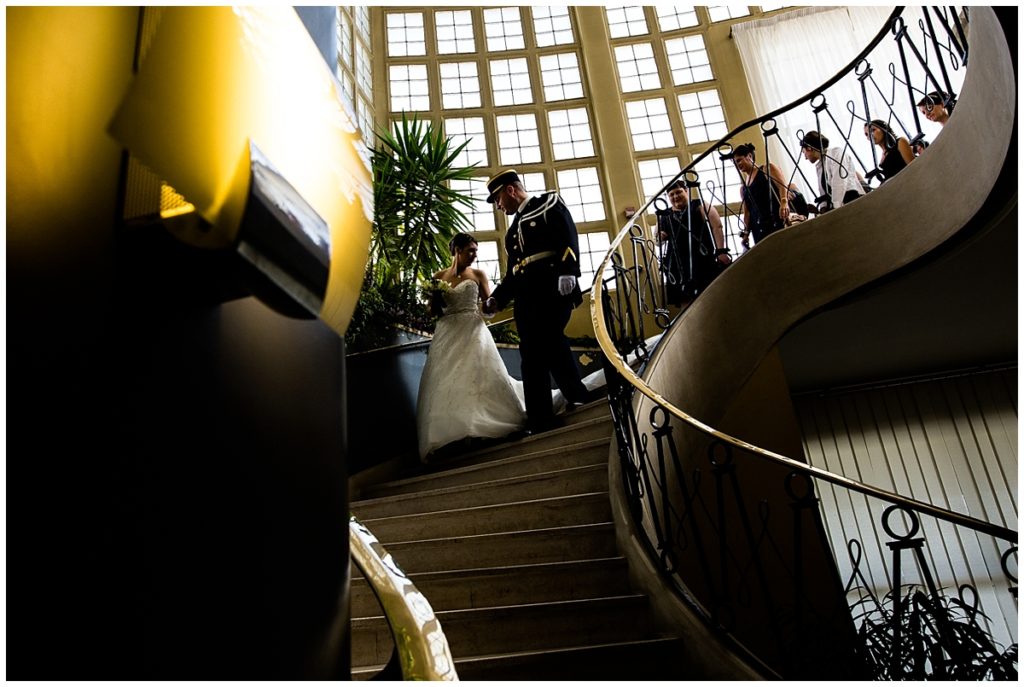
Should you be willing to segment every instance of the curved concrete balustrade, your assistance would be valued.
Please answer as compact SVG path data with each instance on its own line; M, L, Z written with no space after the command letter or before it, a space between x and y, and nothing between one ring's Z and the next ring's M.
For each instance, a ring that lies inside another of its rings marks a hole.
M771 235L727 269L673 325L654 354L643 379L650 389L700 422L717 428L736 399L786 332L803 319L845 295L908 266L946 242L977 217L1004 171L1015 171L1016 161L1006 159L1015 128L1016 86L1013 60L1002 28L992 8L974 6L971 17L971 54L964 85L955 113L925 154L880 188L842 209ZM706 652L708 662L717 662L728 650L671 590L646 556L621 489L612 491L620 546L631 560L633 581L651 595L664 620L685 637L695 656ZM674 438L685 463L706 445L710 437L691 430L676 431ZM772 674L754 662L746 669L728 660L717 667L739 678ZM824 574L836 576L830 554L824 542L815 542L811 554ZM633 401L635 417L646 421L655 402L639 393ZM613 449L611 464L612 484L622 484L621 467ZM686 563L679 572L683 580L689 580ZM736 459L749 463L749 454Z

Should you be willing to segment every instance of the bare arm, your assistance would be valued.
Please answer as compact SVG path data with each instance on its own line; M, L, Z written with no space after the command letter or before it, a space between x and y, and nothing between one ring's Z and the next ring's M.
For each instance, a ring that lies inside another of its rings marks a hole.
M742 204L742 210L744 226L740 234L743 244L745 247L749 246L750 222L750 213L748 203L744 200Z
M479 293L481 301L486 301L490 296L490 287L488 278L485 272L482 270L473 268L473 271L476 277L479 288Z
M906 138L898 138L897 147L902 158L908 164L914 160L913 152Z
M775 188L778 195L780 206L779 215L780 219L787 220L789 216L789 209L788 205L789 197L789 189L781 171L774 163L769 163L769 174L772 184Z
M725 240L721 218L715 207L707 204L705 210L708 221L717 253L718 250L727 248ZM731 264L731 257L726 253L716 254L716 260L724 264Z

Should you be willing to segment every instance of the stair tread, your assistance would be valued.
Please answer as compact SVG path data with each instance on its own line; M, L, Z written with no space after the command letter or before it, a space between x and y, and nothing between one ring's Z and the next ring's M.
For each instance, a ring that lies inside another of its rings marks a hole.
M627 640L619 642L586 644L577 646L529 650L501 653L474 655L455 659L456 665L496 659L502 659L518 657L551 654L562 654L570 652L614 648L625 646L634 646L664 644L671 644L680 641L677 637L666 635L660 635L655 637Z
M409 574L409 579L414 583L425 580L459 576L470 576L499 575L530 571L541 569L556 570L560 568L569 567L610 565L626 565L626 559L621 556L566 561L517 564L502 566L493 566L444 571L432 571ZM358 578L356 581L366 584L365 578Z
M436 468L427 472L381 483L367 489L368 492L384 491L389 488L412 485L433 480L443 475L464 474L504 465L514 465L518 463L525 463L539 458L545 455L554 455L566 452L567 447L554 447L489 461L474 463L467 465L452 466L445 469L437 469L445 466L426 466ZM608 439L602 438L577 443L571 448L583 450L608 445Z
M601 597L538 602L523 604L493 606L435 611L435 615L441 622L443 627L445 619L473 615L488 615L496 613L514 614L519 613L525 613L565 608L569 612L575 607L601 605L616 605L624 603L647 601L647 597L642 594L633 593ZM378 615L352 619L353 626L356 626L386 622L385 616Z
M386 543L386 547L398 547L412 544L433 543L455 540L493 538L527 534L553 534L564 531L582 531L588 528L596 529L613 527L613 523L609 521L549 528L535 528L496 533L462 535L443 537L410 540Z
M361 507L408 501L414 501L421 498L458 494L465 492L495 487L523 484L549 478L563 476L570 476L599 468L607 468L607 460L585 465L540 472L510 477L499 478L477 483L434 488L413 492L358 500L351 503L351 508L354 512Z
M360 521L373 532L372 526L404 519L413 519L425 516L444 516L462 513L469 515L486 511L499 509L511 506L541 506L561 501L566 502L568 506L573 503L609 495L608 490L593 492L589 492L536 499L484 504L475 506L415 513L404 514L365 519Z
M528 450L532 444L540 443L552 437L575 432L582 429L605 424L611 425L611 415L607 417L600 417L568 424L543 432L501 444L487 446L437 462L435 466L442 467L450 466L455 467L464 462L505 450L512 446L524 447Z
M575 646L526 650L498 653L490 653L454 658L456 672L460 669L471 669L485 663L507 663L539 658L565 656L590 652L606 653L631 649L663 646L668 647L678 644L681 640L672 636L660 635L655 637L626 640L609 643L591 643ZM384 663L374 665L352 666L352 676L367 675L375 675L385 668Z

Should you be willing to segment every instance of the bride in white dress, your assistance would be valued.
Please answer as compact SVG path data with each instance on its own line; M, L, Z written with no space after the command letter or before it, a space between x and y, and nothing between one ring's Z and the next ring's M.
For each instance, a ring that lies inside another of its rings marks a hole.
M417 422L419 453L421 460L440 447L467 437L494 438L504 437L525 427L526 416L521 382L509 375L481 313L480 305L491 293L486 273L471 267L476 258L477 244L471 235L460 232L452 241L453 262L449 267L435 274L434 278L445 284L443 316L438 319L418 391Z

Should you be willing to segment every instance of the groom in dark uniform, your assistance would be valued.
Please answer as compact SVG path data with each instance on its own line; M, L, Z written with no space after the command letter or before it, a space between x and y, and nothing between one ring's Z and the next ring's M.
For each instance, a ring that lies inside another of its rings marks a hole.
M509 266L503 278L483 307L486 313L494 313L514 300L514 316L519 335L528 431L537 432L556 426L552 405L550 379L552 375L569 405L584 403L587 394L564 332L572 311L583 300L578 281L580 274L577 230L569 211L556 192L551 191L532 196L527 193L516 170L505 170L487 181L489 195L487 200L513 219L505 237Z

